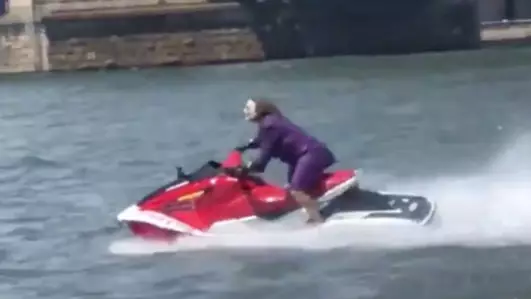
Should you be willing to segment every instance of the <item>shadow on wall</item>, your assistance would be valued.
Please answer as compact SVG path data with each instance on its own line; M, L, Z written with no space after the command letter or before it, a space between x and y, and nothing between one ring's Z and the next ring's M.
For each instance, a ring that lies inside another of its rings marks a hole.
M244 28L251 27L258 37L268 59L293 58L301 58L315 56L361 54L386 54L473 48L478 46L480 36L476 8L474 1L462 0L449 1L445 0L381 0L365 1L343 0L236 0L243 8L233 8L218 10L174 14L169 11L163 14L147 16L118 16L110 18L103 18L59 20L47 19L43 20L50 42L74 38L97 38L138 34L149 34L194 31L228 28Z
M487 22L496 22L504 20L531 19L531 0L481 0L479 6L480 21L484 23Z
M389 0L358 1L352 0L270 0L266 1L256 0L237 0L252 16L252 28L258 34L269 59L320 56L362 54L394 54L472 48L478 47L480 38L479 21L477 15L477 3L473 0L469 1L465 0L448 1L444 0L405 0L401 1Z

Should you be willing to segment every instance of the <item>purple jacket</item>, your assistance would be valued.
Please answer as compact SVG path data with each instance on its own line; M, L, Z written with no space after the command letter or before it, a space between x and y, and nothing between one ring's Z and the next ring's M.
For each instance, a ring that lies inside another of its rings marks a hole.
M258 135L253 140L252 148L260 148L260 154L253 163L253 168L259 171L264 171L271 158L279 158L282 162L294 167L300 157L309 151L320 149L328 150L326 146L315 138L309 135L302 129L280 114L269 114L263 118L259 125Z

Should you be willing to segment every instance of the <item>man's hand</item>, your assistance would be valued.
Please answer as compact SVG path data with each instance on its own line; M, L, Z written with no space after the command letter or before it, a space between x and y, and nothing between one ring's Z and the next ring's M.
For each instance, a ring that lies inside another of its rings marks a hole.
M247 144L245 145L241 145L234 148L234 150L238 151L239 152L244 152L249 149L248 145Z
M235 147L234 150L241 152L243 152L249 149L253 148L257 146L257 142L253 139L250 139L246 144Z

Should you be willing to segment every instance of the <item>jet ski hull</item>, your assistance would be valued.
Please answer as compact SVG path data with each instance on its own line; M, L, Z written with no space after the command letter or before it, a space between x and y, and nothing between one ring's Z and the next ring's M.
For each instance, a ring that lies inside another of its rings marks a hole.
M321 227L344 226L427 226L433 220L436 210L436 204L425 197L419 196L386 193L364 190L355 187L348 190L343 195L321 204L321 213L327 221L319 226ZM220 221L212 225L208 231L196 230L177 220L160 215L145 217L139 217L139 213L145 213L134 205L119 215L120 221L127 223L132 233L145 239L168 240L175 240L181 237L189 236L210 237L220 235L231 234L242 228L261 231L271 231L280 230L284 231L304 229L309 227L305 224L306 215L300 208L286 213L244 217L239 219L232 219ZM127 213L131 216L128 222Z
M127 224L132 233L143 238L171 240L184 236L212 236L226 229L232 230L234 226L254 227L260 229L278 228L291 230L306 227L307 216L293 200L286 196L286 190L268 183L259 177L246 175L242 176L226 173L226 168L241 164L241 154L235 151L222 163L210 161L192 173L184 174L180 168L178 178L149 194L137 203L127 208L117 216L118 221ZM435 204L424 197L398 194L388 194L359 189L358 178L354 170L338 170L325 174L314 194L319 200L321 213L326 220L322 226L339 224L358 225L427 225L435 213Z

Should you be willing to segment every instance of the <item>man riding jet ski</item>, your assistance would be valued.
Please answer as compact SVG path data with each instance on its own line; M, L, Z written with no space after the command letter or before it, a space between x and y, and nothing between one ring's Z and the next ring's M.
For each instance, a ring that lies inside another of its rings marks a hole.
M249 143L235 149L243 152L248 149L259 149L260 153L256 159L245 166L241 171L250 172L264 172L271 158L276 158L288 165L288 184L287 189L292 198L305 210L309 218L307 223L323 223L324 219L319 211L318 201L310 195L312 190L316 189L326 169L336 162L335 156L325 144L307 133L300 127L295 124L282 114L277 106L271 102L261 99L248 99L243 110L244 116L246 120L257 124L258 130L256 137L251 139Z
M181 167L177 167L177 177L148 194L119 213L117 220L128 225L134 235L149 239L175 240L182 237L191 236L207 237L219 235L221 231L242 225L267 230L270 225L297 230L301 207L307 213L309 223L321 223L327 221L321 225L427 225L433 218L436 207L434 202L422 196L378 192L359 188L357 172L353 169L324 170L336 162L334 155L322 142L309 135L283 115L275 105L268 101L249 99L243 110L246 120L258 124L258 135L246 144L235 148L223 161L208 160L195 170L185 172ZM251 172L264 172L271 158L277 158L288 165L288 186L284 188L270 183ZM245 164L241 153L249 149L259 149L260 153L254 161Z

